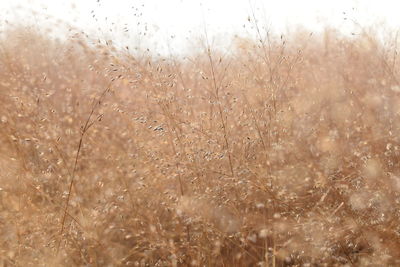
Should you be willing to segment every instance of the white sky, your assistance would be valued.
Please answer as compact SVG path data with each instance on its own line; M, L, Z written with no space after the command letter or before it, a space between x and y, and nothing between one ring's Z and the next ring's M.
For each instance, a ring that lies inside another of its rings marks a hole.
M327 24L341 29L346 32L354 30L353 20L364 26L384 21L387 26L400 28L400 1L394 0L258 0L91 0L0 0L0 23L7 19L10 23L19 22L31 22L44 21L45 26L55 19L60 19L70 24L89 32L97 31L101 37L113 40L125 45L133 40L141 40L154 49L165 51L167 42L174 51L182 49L188 43L193 45L197 42L193 36L198 36L204 33L204 24L211 39L216 35L220 36L238 34L255 33L247 19L253 10L261 23L278 32L287 30L287 26L302 25L312 31L320 30ZM30 12L35 10L38 14L34 15ZM42 19L49 15L51 19Z

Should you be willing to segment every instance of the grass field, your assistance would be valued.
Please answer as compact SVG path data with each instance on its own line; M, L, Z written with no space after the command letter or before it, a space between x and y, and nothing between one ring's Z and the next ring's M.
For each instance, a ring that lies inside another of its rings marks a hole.
M371 31L362 31L354 36L344 36L332 29L313 35L299 30L289 36L257 35L255 39L235 38L231 51L217 51L204 39L204 49L183 59L175 57L152 57L150 53L131 52L131 48L117 48L108 42L98 42L79 34L65 41L59 41L29 28L19 27L1 33L0 49L0 266L361 266L400 266L400 67L397 56L397 36L378 37Z

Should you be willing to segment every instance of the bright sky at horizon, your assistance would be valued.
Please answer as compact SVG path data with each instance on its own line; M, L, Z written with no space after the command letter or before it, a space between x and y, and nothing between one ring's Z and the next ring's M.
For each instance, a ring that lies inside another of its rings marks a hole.
M338 0L334 1L326 0L282 0L278 1L264 0L204 0L200 1L186 0L74 0L67 1L54 0L0 0L0 8L2 16L1 21L6 19L12 23L18 22L35 23L42 21L46 25L49 20L59 19L84 31L95 32L107 38L123 42L132 41L132 37L160 50L166 50L165 43L177 50L182 49L186 43L195 42L194 36L204 35L205 24L211 39L214 35L220 37L245 34L252 31L248 19L254 12L260 23L278 32L286 32L288 28L300 25L312 31L319 31L326 25L332 26L346 32L354 29L354 21L363 26L368 26L375 23L384 22L388 26L394 28L400 28L400 20L398 16L398 1L390 0Z

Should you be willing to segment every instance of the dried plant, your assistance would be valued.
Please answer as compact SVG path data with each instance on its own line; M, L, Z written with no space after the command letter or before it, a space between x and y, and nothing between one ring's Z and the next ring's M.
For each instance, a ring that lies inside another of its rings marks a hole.
M3 266L337 266L396 266L400 264L399 236L400 148L400 88L396 38L383 39L366 30L355 36L345 36L332 29L313 35L299 31L290 36L275 36L255 24L256 38L235 38L232 50L225 53L213 48L206 35L204 51L193 52L184 59L157 57L114 47L110 42L93 41L83 34L75 33L71 39L59 41L47 34L23 27L10 29L2 34L0 45L0 141L0 204L0 261Z

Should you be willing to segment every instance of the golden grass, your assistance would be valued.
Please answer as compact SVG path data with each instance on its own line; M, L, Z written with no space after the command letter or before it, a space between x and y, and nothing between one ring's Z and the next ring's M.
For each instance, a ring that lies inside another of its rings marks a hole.
M316 37L302 33L261 42L237 38L234 50L225 54L215 51L206 43L204 53L193 54L186 60L135 55L114 48L109 44L94 43L82 36L62 42L23 28L4 32L0 45L0 151L0 262L2 266L317 266L398 266L400 262L400 194L400 102L399 65L397 61L396 40L384 44L370 32L347 38L332 30Z

